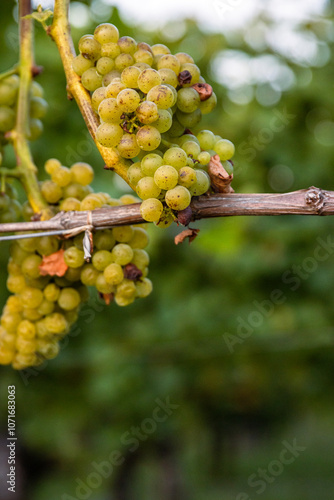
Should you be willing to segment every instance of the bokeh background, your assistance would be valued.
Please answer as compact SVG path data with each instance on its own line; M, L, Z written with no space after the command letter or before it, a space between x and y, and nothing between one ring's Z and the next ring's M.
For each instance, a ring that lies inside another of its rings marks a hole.
M156 500L255 500L333 499L334 483L334 348L334 279L333 218L283 216L277 217L243 217L196 222L201 234L191 246L173 244L177 228L150 228L150 275L155 287L153 295L124 309L104 306L94 295L83 308L79 323L63 344L60 356L38 369L17 373L6 367L0 367L0 451L1 499L14 498L7 490L6 407L7 385L17 385L17 500ZM195 59L207 81L213 85L219 99L217 109L200 123L236 143L234 190L241 192L283 192L312 186L334 190L333 4L323 1L226 0L150 2L92 0L71 3L74 42L105 20L116 24L122 33L150 43L166 43L173 52L188 51ZM96 170L95 188L118 195L127 191L124 183L105 171L74 102L67 101L61 63L55 47L40 27L36 27L36 60L45 70L38 80L44 87L50 108L46 118L44 135L32 147L43 178L43 164L48 157L58 157L66 166L80 159L91 163ZM17 61L18 44L15 2L0 2L0 64L3 71ZM1 305L7 298L5 269L9 246L2 243L0 255Z

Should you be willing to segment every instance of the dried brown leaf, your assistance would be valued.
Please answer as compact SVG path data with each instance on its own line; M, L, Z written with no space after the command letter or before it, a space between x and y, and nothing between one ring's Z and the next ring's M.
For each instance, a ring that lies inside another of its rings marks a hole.
M52 276L57 276L62 277L67 272L68 267L64 260L64 250L60 248L60 250L48 256L44 256L41 263L39 267L40 273L43 276L49 275Z
M211 186L215 192L226 193L233 193L234 191L230 184L233 179L233 174L230 175L225 169L222 164L220 160L219 155L214 155L216 156L212 156L209 164L208 171L211 181Z
M176 245L177 245L184 242L183 241L187 238L189 238L189 243L191 243L197 236L200 230L198 229L194 229L190 228L188 229L182 231L182 232L175 236L174 241Z

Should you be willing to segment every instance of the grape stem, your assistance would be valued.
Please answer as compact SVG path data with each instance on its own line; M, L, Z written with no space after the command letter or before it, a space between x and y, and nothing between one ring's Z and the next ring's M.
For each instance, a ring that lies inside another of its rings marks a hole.
M76 54L73 43L68 17L69 0L55 0L53 22L49 30L49 33L57 46L62 62L67 81L67 89L69 97L75 99L89 131L106 165L108 170L113 170L119 175L134 189L127 177L127 167L124 161L119 154L114 148L107 148L100 145L96 139L96 131L99 124L98 118L91 105L91 100L89 92L83 86L79 77L72 68L72 61Z
M9 138L12 142L16 157L17 165L15 171L10 170L11 174L15 172L21 181L27 194L28 199L35 213L39 213L46 209L47 205L43 198L39 188L38 180L36 175L37 169L33 161L27 138L29 134L29 114L30 98L29 94L32 75L32 69L34 64L33 55L33 20L24 18L31 10L30 0L20 0L19 7L20 58L19 63L19 68L20 81L18 97L17 115L15 128L11 132Z
M234 216L253 216L302 215L325 216L334 215L334 191L328 191L313 187L288 193L275 193L243 194L236 193L205 195L193 199L190 206L192 213L192 221L208 218ZM88 212L61 212L51 219L46 221L0 224L0 232L33 231L65 231L86 227ZM96 209L92 211L92 227L96 229L143 223L140 211L140 203L128 205Z

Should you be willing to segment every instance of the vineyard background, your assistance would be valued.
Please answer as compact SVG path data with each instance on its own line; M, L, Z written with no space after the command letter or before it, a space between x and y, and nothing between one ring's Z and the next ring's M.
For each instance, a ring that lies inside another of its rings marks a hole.
M78 478L87 485L87 477L116 449L125 460L85 498L126 500L139 499L245 500L261 496L267 500L332 498L334 457L333 392L334 352L334 286L332 217L241 217L197 222L201 234L192 245L175 246L173 240L178 228L150 229L150 276L156 289L150 297L125 309L105 306L94 296L83 308L78 325L68 337L59 356L39 369L20 373L1 366L0 440L5 440L5 397L7 386L16 383L20 470L16 500L64 499L63 494L75 496ZM204 119L202 124L236 143L234 190L241 192L283 192L315 185L334 190L333 21L330 4L323 17L296 24L293 33L313 42L316 51L303 54L294 42L284 55L260 37L261 31L277 29L279 21L261 12L256 19L226 39L222 33L204 32L195 21L186 20L186 31L173 41L171 23L165 30L145 32L121 19L116 8L107 20L117 25L121 33L152 43L164 42L174 51L190 52L220 99L216 111ZM45 70L39 78L50 105L42 138L32 145L35 160L41 169L47 157L58 157L66 166L81 159L96 166L95 190L109 191L115 196L123 193L127 186L110 172L106 172L74 102L66 101L65 79L54 43L36 26L36 60ZM0 56L2 71L16 62L18 54L17 27L8 1L0 3L1 33ZM286 443L295 442L303 449L292 463L281 468L273 467ZM9 245L3 242L0 258L1 304L5 302L6 263ZM262 492L249 478L260 469L272 470ZM163 421L155 420L156 408L168 399L175 406ZM89 33L102 19L91 19L85 27L72 29L75 44L83 33ZM248 80L240 88L232 86L248 67ZM141 429L137 448L128 438ZM0 473L3 478L8 466L0 455ZM0 490L3 500L11 497L1 483Z

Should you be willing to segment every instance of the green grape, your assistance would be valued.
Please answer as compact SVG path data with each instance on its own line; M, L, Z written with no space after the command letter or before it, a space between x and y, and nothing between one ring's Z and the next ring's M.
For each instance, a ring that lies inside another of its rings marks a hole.
M37 255L33 254L27 257L26 258L22 263L21 269L24 276L29 278L33 278L35 279L39 277L40 276L40 272L39 267L42 261L42 258Z
M18 335L16 342L16 347L18 352L25 355L34 353L36 349L36 344L34 340L26 340Z
M31 89L31 95L35 97L42 97L44 96L44 92L43 88L38 82L34 81L32 81L30 91ZM19 78L17 77L18 82L19 84ZM13 76L11 77L16 76L18 75L11 75Z
M80 207L80 211L89 211L93 210L97 208L101 208L103 204L103 201L95 195L91 194L87 196L81 201Z
M31 118L36 118L38 119L44 117L47 111L48 107L48 103L43 98L37 97L32 97L30 101L30 114Z
M142 218L148 222L155 222L159 220L163 211L163 206L160 200L159 200L155 198L148 198L142 202L140 207L140 211ZM132 247L133 248L138 248L132 246L130 241L129 243Z
M168 69L172 70L177 76L179 74L181 66L180 61L174 56L170 54L166 55L163 55L159 60L157 66L158 70L161 69Z
M81 273L82 269L82 267L78 267L80 268L68 268L64 276L67 280L73 283L74 282L79 282L80 280Z
M77 75L82 76L82 74L90 68L93 67L94 63L92 60L88 59L81 54L77 55L72 61L72 67L74 71Z
M142 163L138 162L130 166L127 172L128 179L131 185L132 184L134 187L140 179L144 176L141 169L141 164Z
M148 245L149 241L148 235L146 231L142 228L138 227L134 227L133 230L133 234L132 238L129 242L128 244L134 249L135 248L139 248L143 249L144 248Z
M10 107L6 106L0 106L0 132L6 132L12 129L15 125L16 116L15 113Z
M137 297L144 298L148 296L152 291L153 289L153 285L151 281L147 278L144 278L136 282L136 293Z
M101 102L105 99L106 99L106 88L104 87L98 87L93 93L91 98L92 106L95 112L98 112L98 108Z
M154 153L151 153L144 156L141 162L141 169L143 176L153 176L156 170L163 164L163 160L162 159L158 154Z
M118 106L122 109L122 111L126 113L130 113L136 110L140 103L140 96L136 90L132 89L123 89L117 96L117 102Z
M29 254L29 252L23 250L19 244L18 243L14 243L10 248L10 255L15 263L19 265L21 265L23 261Z
M84 186L80 184L73 182L71 182L71 183L64 187L63 190L63 198L73 198L77 199L81 201L83 199L92 192L90 186Z
M126 195L122 195L119 200L123 205L133 204L139 202L138 198L130 194L124 194Z
M118 243L120 244L115 245L111 253L113 261L121 266L124 266L131 262L132 258L133 258L134 252L132 248L127 244L122 243Z
M37 312L42 316L46 316L44 315L51 314L54 310L55 306L54 302L51 302L45 299L44 299L40 306L38 307Z
M177 110L176 115L177 118L180 123L186 128L192 128L198 124L200 122L202 114L200 109L197 109L197 110L191 113L185 113L179 110Z
M36 328L34 324L31 321L27 320L23 320L18 324L17 329L17 335L27 340L29 339L33 339L36 335Z
M25 289L26 285L25 279L23 275L15 275L11 276L10 274L7 279L6 285L8 290L13 293L20 293Z
M225 168L226 172L230 175L232 175L234 170L232 163L229 161L224 161L226 162L222 162L222 166Z
M72 176L72 180L77 183L81 185L85 186L89 184L93 181L94 175L94 171L92 167L87 163L83 162L77 162L72 165L70 169Z
M13 106L15 103L17 98L18 88L18 87L8 84L8 79L3 79L5 80L0 81L0 105L2 105Z
M125 87L128 88L137 88L138 86L138 78L141 72L139 68L135 66L129 66L123 70L121 76L121 80Z
M184 133L185 127L182 125L180 123L174 115L172 125L168 132L168 133L172 138L177 137L179 137Z
M106 282L110 285L117 285L123 281L124 277L123 271L122 267L118 264L114 263L110 263L104 270L103 275Z
M37 140L39 138L43 131L43 124L40 119L32 118L29 121L29 130L28 139L31 141Z
M178 211L183 210L189 206L191 199L190 193L186 187L182 186L176 186L176 187L167 191L165 198L167 205L172 209Z
M63 309L67 311L74 309L79 306L81 300L80 295L76 289L72 288L64 288L60 293L58 299L58 305Z
M133 65L134 64L134 60L132 56L130 54L126 53L121 53L115 60L115 69L121 72L126 68Z
M116 98L105 98L100 104L98 108L98 113L102 121L115 124L120 123L123 112L119 106L117 102Z
M152 53L148 51L143 49L139 49L133 54L134 60L138 63L144 63L149 65L150 66L152 65L153 61L153 57Z
M136 136L137 143L139 147L145 151L151 151L159 147L161 140L161 136L159 131L153 126L145 125L139 129Z
M43 237L36 238L37 249L38 253L43 256L47 256L58 251L59 245L59 241L56 237L52 236L41 236Z
M200 104L199 108L202 114L205 114L203 115L210 113L216 106L217 102L217 98L215 93L213 92L211 96L206 100L200 102Z
M85 264L81 272L81 278L80 278L83 285L90 286L95 286L97 278L99 274L99 273L92 264Z
M174 95L171 87L164 85L156 85L149 90L147 94L147 100L155 102L160 109L167 109L174 105Z
M119 38L119 33L118 29L115 25L108 23L104 23L97 26L94 31L94 37L101 45L112 42L117 42Z
M87 59L94 61L96 61L100 56L101 46L99 42L95 39L94 39L93 35L86 35L82 37L81 38L78 45L80 53Z
M177 76L173 70L168 68L162 68L158 70L158 72L161 78L161 83L164 84L168 84L175 88L179 85L178 81Z
M94 246L99 250L111 250L115 244L115 239L113 235L112 230L107 229L107 230L98 231L94 236Z
M81 82L84 87L88 90L92 92L96 90L98 88L102 86L102 75L101 75L96 71L95 67L92 67L87 70L82 74L81 78Z
M59 287L54 283L50 283L45 287L44 292L45 299L51 302L55 302L58 299L60 291Z
M233 156L235 152L235 148L234 144L230 141L225 139L221 139L214 144L214 149L219 156L221 161L223 161L230 160Z
M213 149L213 148L215 141L215 137L213 133L209 130L203 130L198 133L197 134L197 138L199 142L200 146L203 150L208 150Z
M64 260L67 265L74 268L81 267L84 263L84 252L78 249L74 246L71 246L65 250L64 255Z
M38 308L42 302L44 297L42 291L36 288L27 286L20 293L23 307L34 308Z
M93 266L99 271L103 271L112 261L112 256L110 252L106 250L99 250L93 254L92 261Z
M179 138L178 142L181 148L183 145L183 144L189 141L193 141L200 145L199 141L195 135L191 134L184 134Z
M56 342L51 342L51 343L48 341L38 340L36 346L37 344L37 350L40 355L44 358L48 360L55 358L58 354L60 350L59 344Z
M59 160L52 158L50 159L49 159L45 162L44 167L45 171L50 175L52 175L53 172L60 167L61 167L61 163Z
M197 158L200 164L204 166L207 165L210 161L211 157L210 153L206 151L202 151L198 156Z
M186 53L182 52L175 54L175 57L180 61L181 65L188 63L194 64L194 61L192 57Z
M69 168L65 167L66 166L62 166L58 168L51 174L51 180L58 185L58 186L63 187L67 186L72 180L72 173Z
M133 252L134 254L131 262L139 269L143 272L148 266L150 261L148 253L145 250L141 249L134 249Z
M114 82L120 82L121 73L117 70L112 70L112 71L103 76L102 81L103 86L106 87L111 83ZM106 93L106 97L111 97L107 95Z
M150 66L148 64L141 62L137 62L132 65L140 70L140 72L141 72L147 69L150 69ZM137 86L138 88L138 83Z
M119 93L123 90L125 89L125 88L124 84L120 81L115 81L117 80L113 81L106 87L106 95L109 99L111 97L116 98Z
M3 212L7 211L9 209L11 202L10 197L5 193L0 193L0 211Z
M172 166L177 170L187 165L187 155L184 150L178 147L170 147L165 153L163 159L166 165L167 164Z
M103 146L108 147L114 147L118 145L122 138L123 134L123 130L118 124L114 123L101 123L96 131L96 138L99 143Z
M100 75L105 75L109 73L114 69L115 65L115 64L114 60L108 57L102 57L97 61L96 68L96 69Z
M121 51L117 43L113 42L107 42L109 43L102 44L101 47L101 56L104 57L109 57L113 59L114 59L120 55Z
M137 44L135 40L131 37L127 36L124 36L119 39L117 43L120 48L122 53L130 54L134 54L136 52L137 48Z
M192 158L197 159L197 158L201 151L200 146L194 141L188 141L184 143L182 147L185 152L187 155L188 156Z
M183 186L187 188L191 187L196 181L197 179L195 170L191 167L185 166L186 167L182 167L179 171L179 177L178 181L179 185Z
M11 314L3 314L1 317L1 326L10 333L15 333L20 322L21 322L22 318L20 314L18 313L13 313Z
M199 169L195 169L196 175L196 183L191 186L190 191L193 196L199 196L207 192L210 187L210 179L208 175L205 171Z
M95 285L98 291L103 294L110 294L114 292L114 286L106 282L103 272L102 274L101 272L97 278L96 283Z
M10 295L12 296L8 297L6 304L6 308L8 308L9 312L20 312L22 311L22 307L20 299L17 295Z
M149 68L141 72L139 76L137 82L139 89L143 92L147 94L151 89L161 84L161 77L159 73L155 69ZM146 99L150 100L149 98Z
M191 82L182 86L186 87L189 87L199 82L200 74L200 70L197 65L196 65L192 63L185 63L181 65L180 72L187 71L191 74Z
M126 279L124 279L117 287L116 292L116 296L119 296L125 299L130 299L135 297L136 293L136 287L133 281Z
M195 89L191 88L182 88L178 91L177 102L177 106L182 112L187 113L192 113L198 109L200 102L200 98L198 93Z
M153 125L160 133L164 133L168 131L171 128L173 120L172 121L172 116L169 111L169 109L167 110L162 109L158 109L158 119L152 123L152 127Z
M160 44L154 44L156 45L152 45L151 48L153 54L156 55L162 54L162 55L166 54L170 54L170 50L169 49L166 45Z
M136 111L136 115L140 122L144 124L149 124L158 120L159 116L158 108L156 104L152 102L148 101L144 101L137 107Z
M120 226L112 229L112 233L116 241L120 243L127 243L132 239L133 233L134 235L133 229L131 226Z
M123 158L127 158L130 159L135 157L139 154L140 150L140 148L137 142L135 134L131 134L125 133L122 137L119 144L118 145L118 150L120 154Z
M139 180L136 187L136 191L139 197L143 200L150 198L157 198L160 194L161 190L155 183L153 178L148 176Z
M61 334L65 332L68 328L68 323L65 318L63 314L55 312L46 316L44 320L46 329L51 333L54 334Z
M178 172L173 166L169 165L163 165L157 169L154 175L154 182L160 189L164 190L168 190L173 188L177 185L178 181Z

